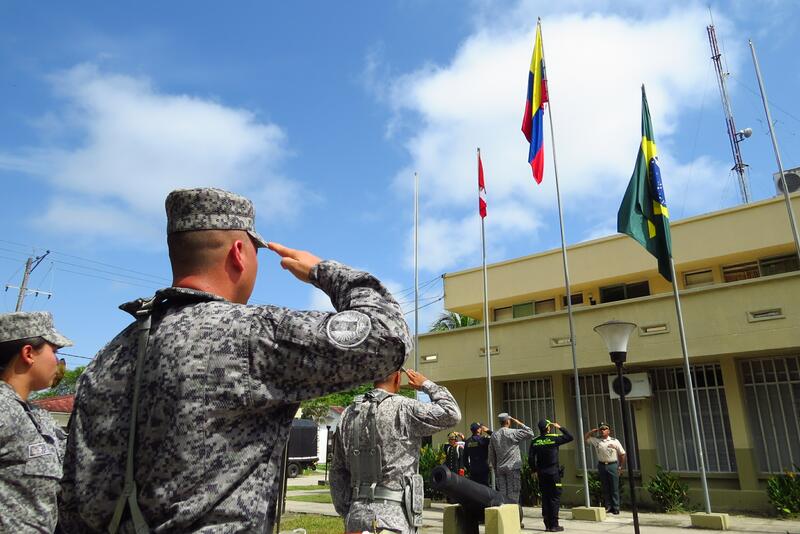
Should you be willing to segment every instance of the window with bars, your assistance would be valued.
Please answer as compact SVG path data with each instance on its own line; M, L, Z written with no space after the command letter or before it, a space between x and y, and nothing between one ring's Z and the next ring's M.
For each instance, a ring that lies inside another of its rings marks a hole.
M671 471L699 471L693 435L687 395L686 377L683 367L654 369L650 372L653 395L654 425L656 429L657 453L659 464ZM719 364L701 364L691 366L693 382L706 468L710 472L736 472L736 464L721 369Z
M800 402L800 356L780 357L741 361L742 377L749 418L759 469L766 473L778 473L800 464Z
M624 431L620 401L616 399L611 400L608 382L609 373L579 376L581 392L581 405L584 429L587 431L598 426L600 422L606 422L612 430L612 436L617 438L625 448ZM638 441L636 437L635 419L632 415L629 419L632 429L633 454L626 449L628 465L635 470L639 470L638 451ZM594 447L587 444L585 448L586 452L587 469L597 469L597 458ZM576 391L573 378L570 382L572 389L572 406L575 406ZM580 466L580 449L576 446L576 457L577 465ZM631 405L628 401L629 415L636 411L630 409ZM575 439L582 439L582 437L575 434Z
M557 420L554 410L554 403L551 378L547 377L520 381L512 381L503 383L503 411L522 421L528 426L534 429L538 435L537 422L541 419ZM523 456L527 456L530 440L526 440L519 445Z

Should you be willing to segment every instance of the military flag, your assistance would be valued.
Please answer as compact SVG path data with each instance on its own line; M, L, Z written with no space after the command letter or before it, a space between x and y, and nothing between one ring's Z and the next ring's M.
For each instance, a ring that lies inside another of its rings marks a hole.
M546 78L544 60L541 30L540 22L537 27L534 49L529 70L525 112L522 125L522 131L530 144L528 160L532 168L533 177L537 183L541 183L543 178L543 165L544 161L543 138L544 105L548 100L547 82Z
M658 162L657 152L645 90L642 85L642 138L634 170L618 212L617 232L629 235L637 241L658 260L659 273L668 281L672 281L671 260L671 240L669 218Z

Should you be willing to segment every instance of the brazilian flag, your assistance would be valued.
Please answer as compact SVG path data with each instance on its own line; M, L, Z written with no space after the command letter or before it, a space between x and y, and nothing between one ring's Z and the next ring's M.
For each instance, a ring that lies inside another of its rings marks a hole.
M668 281L672 281L670 261L671 255L671 240L669 218L658 163L657 152L645 90L642 85L642 139L634 170L618 213L617 231L626 234L637 241L658 260L658 272Z

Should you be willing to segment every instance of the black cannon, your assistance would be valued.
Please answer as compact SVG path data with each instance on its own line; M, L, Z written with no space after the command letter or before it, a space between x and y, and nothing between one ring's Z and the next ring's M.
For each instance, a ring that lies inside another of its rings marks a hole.
M474 532L478 532L477 525L484 522L484 513L486 508L506 504L504 496L493 489L453 473L444 465L439 465L432 470L431 476L433 488L447 496L452 500L461 505L467 519L474 527Z

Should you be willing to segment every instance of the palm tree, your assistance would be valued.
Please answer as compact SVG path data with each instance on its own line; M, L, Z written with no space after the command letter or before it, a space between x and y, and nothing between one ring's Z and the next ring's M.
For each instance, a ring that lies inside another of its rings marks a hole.
M431 326L430 331L433 332L440 332L453 330L459 328L474 326L481 322L469 316L462 315L456 312L448 311L444 311L439 317Z

